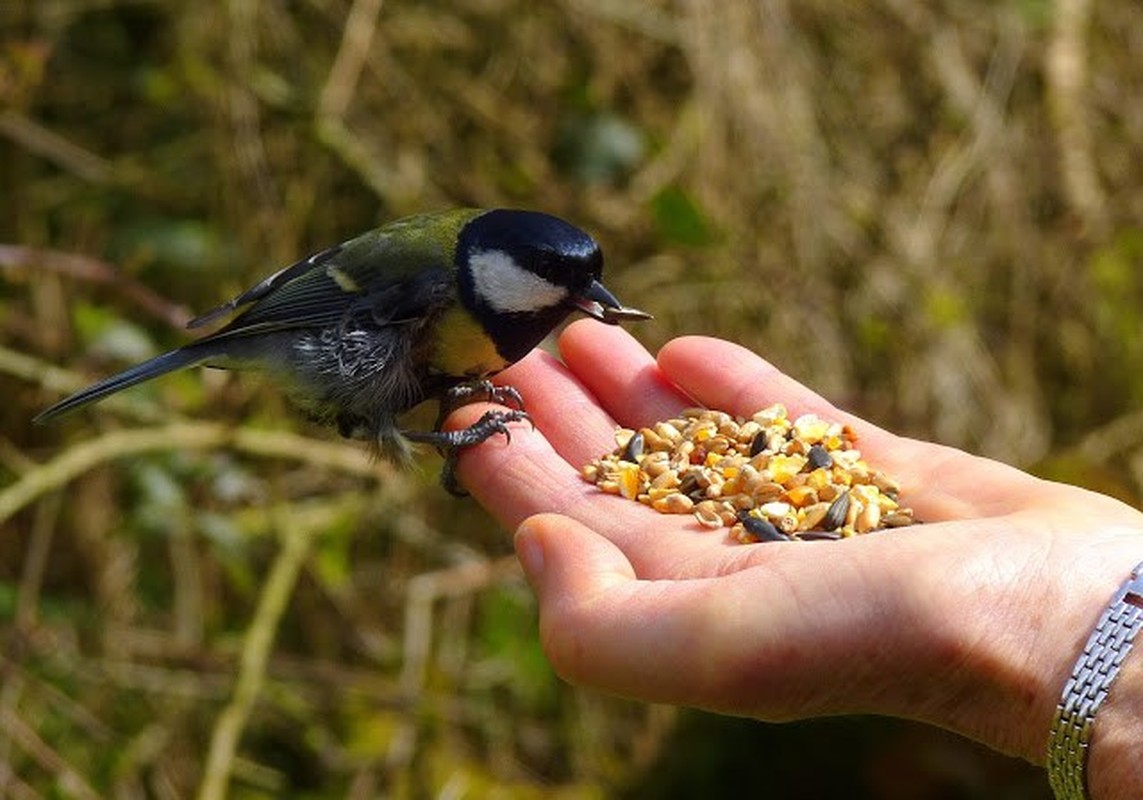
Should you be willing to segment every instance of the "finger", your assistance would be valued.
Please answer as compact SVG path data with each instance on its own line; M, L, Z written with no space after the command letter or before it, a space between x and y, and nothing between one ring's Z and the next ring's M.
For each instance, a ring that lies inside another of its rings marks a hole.
M546 510L570 513L574 507L586 513L596 489L580 477L576 468L557 452L539 429L522 423L510 426L510 437L494 436L476 446L465 448L457 454L456 474L462 486L483 506L493 513L504 527L512 530L526 517ZM460 408L449 417L447 428L462 428L476 422L487 408L480 403Z
M860 703L865 687L854 684L889 674L878 651L881 640L858 633L889 624L877 590L838 593L839 585L861 579L843 563L826 578L810 558L775 560L767 567L711 580L642 581L621 548L572 519L555 514L526 519L516 534L516 548L539 601L543 647L556 670L569 681L651 701L663 701L776 718L838 709L837 703ZM847 698L832 697L837 662L860 665L847 670ZM806 601L818 604L807 614Z
M875 430L873 426L838 408L816 393L788 376L748 349L724 340L697 336L686 336L669 341L659 352L657 362L665 377L705 405L739 416L748 416L769 405L780 402L784 404L792 417L807 413L813 413L842 422Z
M694 640L710 627L697 619L704 608L696 600L695 583L679 582L648 583L637 581L635 570L620 547L569 517L546 513L523 522L515 538L517 552L539 601L541 638L546 654L558 673L569 681L651 701L699 702L705 693L696 679L709 653ZM658 668L669 663L670 670Z
M616 326L604 325L592 320L580 320L567 327L559 339L560 352L569 368L609 413L624 426L637 427L674 416L682 409L695 403L663 375L651 354L627 331Z
M840 409L750 351L735 344L707 337L682 337L666 344L658 355L658 363L665 376L704 404L744 416L776 402L784 403L793 417L807 412L848 424L858 435L857 444L871 465L896 477L902 485L902 498L926 520L952 520L1004 514L1026 507L1045 492L1043 483L1009 466L951 448L898 436Z
M527 410L537 428L543 431L549 442L566 461L577 469L598 455L615 447L614 434L617 424L613 417L604 409L583 382L554 357L538 349L496 377L498 383L514 386L521 393Z

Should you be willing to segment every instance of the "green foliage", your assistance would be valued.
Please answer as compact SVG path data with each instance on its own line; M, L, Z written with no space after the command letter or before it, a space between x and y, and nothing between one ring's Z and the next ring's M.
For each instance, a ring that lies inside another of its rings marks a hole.
M615 114L607 113L576 114L565 121L558 132L553 157L556 164L574 179L587 184L615 184L630 173L643 157L645 148L642 134L632 123Z
M666 187L655 195L651 200L651 210L657 231L663 240L674 244L697 247L711 244L715 239L708 221L696 202L688 193L677 187Z

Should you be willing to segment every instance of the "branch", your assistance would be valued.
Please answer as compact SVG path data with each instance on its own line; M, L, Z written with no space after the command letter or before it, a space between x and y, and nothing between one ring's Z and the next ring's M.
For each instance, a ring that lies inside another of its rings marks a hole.
M310 546L311 538L306 529L295 522L288 513L280 509L275 515L280 526L282 545L263 587L254 616L244 638L237 677L232 699L216 720L198 795L199 800L223 800L226 795L239 741L264 682L268 657L278 624L285 610Z
M321 441L291 433L237 428L211 423L177 423L161 427L115 431L70 447L56 458L26 472L19 480L0 491L0 525L45 493L59 489L86 472L102 464L121 458L152 451L175 450L200 450L226 446L257 456L295 460L364 477L392 477L395 471L389 464L369 462L356 448Z

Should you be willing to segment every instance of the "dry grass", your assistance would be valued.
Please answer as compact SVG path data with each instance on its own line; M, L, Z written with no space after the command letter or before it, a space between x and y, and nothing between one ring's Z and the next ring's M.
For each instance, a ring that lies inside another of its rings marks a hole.
M150 796L301 794L351 797L560 792L592 798L629 782L663 747L674 713L570 691L551 676L535 643L533 611L500 530L434 488L432 470L401 476L370 467L357 449L302 426L271 389L214 374L175 377L56 428L31 430L26 420L60 393L149 349L185 341L177 323L300 254L407 212L460 204L538 207L573 219L603 241L616 294L657 314L640 332L652 348L677 333L704 332L740 340L841 403L899 430L935 438L1136 499L1143 484L1139 321L1143 284L1143 7L1129 0L878 2L526 2L44 0L0 7L0 327L0 385L11 399L0 408L1 795Z

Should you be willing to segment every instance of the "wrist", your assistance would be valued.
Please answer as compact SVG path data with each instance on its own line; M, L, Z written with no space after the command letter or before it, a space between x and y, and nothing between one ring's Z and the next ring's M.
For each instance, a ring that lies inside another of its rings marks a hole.
M1094 748L1094 730L1103 726L1108 691L1117 686L1138 629L1139 612L1133 607L1139 582L1137 568L1143 555L1139 533L1133 530L1125 542L1127 548L1087 546L1073 558L1091 562L1092 572L1064 571L1064 586L1053 581L1058 613L1050 613L1051 623L1046 625L1040 653L1047 680L1050 721L1046 736L1036 714L1029 732L1042 737L1030 760L1047 765L1056 791L1067 797L1081 794L1085 785L1090 786L1090 771L1084 774ZM1132 602L1124 605L1125 596Z
M1143 560L1143 539L1137 530L1094 534L1073 547L1054 543L1039 564L1027 559L1029 541L1020 542L1019 532L1013 529L1003 552L987 547L975 551L981 557L962 560L952 574L946 573L943 589L932 598L934 611L945 616L930 629L935 639L928 645L934 659L932 681L934 706L927 710L929 720L970 736L996 749L1043 765L1046 760L1048 735L1063 689L1099 617L1134 566ZM1107 736L1091 746L1092 752L1110 742L1112 749L1131 745L1128 720L1143 692L1143 677L1134 665L1143 653L1142 641L1139 651L1129 655L1133 673L1123 681L1132 686L1116 704ZM1095 730L1103 728L1104 714L1102 710ZM959 609L950 620L948 608Z
M1098 798L1137 797L1143 787L1143 683L1143 662L1132 656L1143 628L1143 563L1139 563L1112 597L1091 633L1064 689L1048 745L1048 770L1057 798Z

